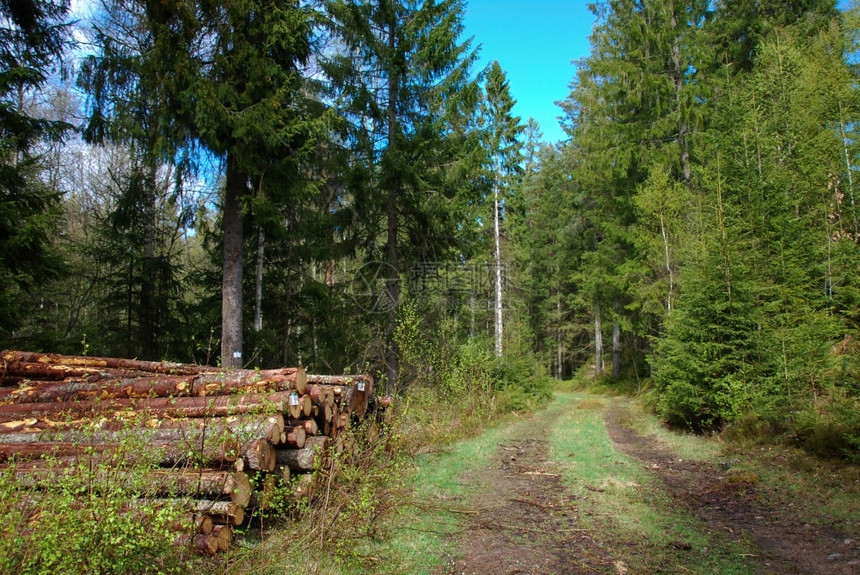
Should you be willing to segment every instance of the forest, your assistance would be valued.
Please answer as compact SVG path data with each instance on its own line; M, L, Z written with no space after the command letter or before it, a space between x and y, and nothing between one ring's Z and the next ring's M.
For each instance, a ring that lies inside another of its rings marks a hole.
M307 366L314 373L372 372L389 395L405 395L416 389L504 391L513 405L545 393L533 375L591 379L603 386L637 392L668 424L699 433L737 428L766 437L781 437L820 455L856 460L860 455L860 226L853 182L859 153L858 8L826 0L602 0L595 3L590 55L572 65L569 97L557 104L567 139L546 143L537 124L515 116L507 75L497 62L478 70L477 47L464 34L465 0L94 0L83 17L66 0L0 0L0 276L0 347L241 367Z

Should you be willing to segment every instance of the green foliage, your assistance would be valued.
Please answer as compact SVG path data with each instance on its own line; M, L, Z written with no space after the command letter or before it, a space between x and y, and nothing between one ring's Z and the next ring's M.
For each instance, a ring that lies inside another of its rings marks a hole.
M14 465L0 472L0 518L8 527L0 538L0 573L16 573L38 575L61 572L66 573L120 574L125 573L157 574L184 573L192 566L188 549L172 544L183 533L193 533L193 527L182 523L184 516L178 504L156 504L151 501L136 499L139 493L133 482L121 483L111 479L111 467L92 453L93 462L86 458L71 466L62 462L44 462L43 474L50 478L50 488L37 491L16 477ZM141 466L127 473L145 474L146 466Z
M44 112L28 104L28 98L42 89L51 73L60 66L60 59L70 42L68 26L65 22L68 6L65 2L25 1L0 3L0 134L0 274L4 279L0 288L0 337L9 338L19 326L27 310L28 298L46 281L62 272L62 261L50 246L59 221L59 192L55 187L40 178L42 167L39 155L39 145L43 142L61 142L70 125L65 122L48 118Z

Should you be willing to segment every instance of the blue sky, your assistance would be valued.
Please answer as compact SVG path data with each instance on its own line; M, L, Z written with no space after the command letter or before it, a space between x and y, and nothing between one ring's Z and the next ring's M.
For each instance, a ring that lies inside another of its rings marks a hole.
M545 141L556 141L566 138L557 121L560 111L554 102L564 99L569 94L569 85L575 71L571 61L587 55L589 50L588 38L594 19L583 0L467 0L464 37L473 37L473 46L480 45L478 70L497 59L509 78L511 96L517 101L514 111L526 123L529 117L533 117L539 122Z

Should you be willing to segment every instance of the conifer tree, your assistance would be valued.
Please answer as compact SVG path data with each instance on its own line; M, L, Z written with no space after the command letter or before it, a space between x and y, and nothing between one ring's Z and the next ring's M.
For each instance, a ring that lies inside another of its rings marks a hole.
M65 1L1 0L0 5L0 275L5 278L0 287L0 334L10 334L19 321L27 295L38 284L58 273L61 264L49 245L49 239L56 224L58 193L39 180L38 144L43 141L60 141L70 126L65 122L46 119L27 106L27 98L44 85L52 71L59 67L70 40L65 20L69 4Z
M470 111L476 100L476 87L467 74L474 59L467 42L460 42L464 7L462 0L429 1L403 0L334 0L327 5L338 49L324 66L331 80L332 96L345 121L339 138L350 149L352 172L347 178L361 219L369 224L367 254L381 259L385 263L387 314L385 369L389 393L396 389L398 374L398 355L393 335L402 294L400 275L419 258L438 258L449 251L454 242L457 218L450 201L460 190L451 181L453 171L443 166L456 166L467 153L463 145L469 133L455 130L453 116ZM377 225L385 231L379 247Z
M503 284L502 273L501 226L506 203L507 190L514 184L511 180L520 170L521 156L520 149L522 145L518 139L523 130L518 117L511 116L515 101L510 97L509 86L505 74L498 62L494 60L487 69L483 113L483 125L490 162L493 195L494 245L494 280L495 302L494 306L495 352L497 357L501 357L503 350Z
M172 228L181 227L176 220L184 216L175 210L177 196L181 193L182 176L186 168L177 159L187 154L191 136L189 120L180 110L184 90L189 88L192 77L189 73L194 25L187 6L178 2L157 6L136 0L104 0L91 24L93 53L85 59L77 82L88 94L88 121L83 133L85 141L94 144L112 143L128 147L132 160L128 173L113 175L123 183L107 233L121 237L131 249L121 255L133 272L126 288L132 296L119 300L128 302L128 308L122 315L137 323L136 335L126 334L124 355L154 359L160 359L172 315L169 294L175 291L177 271L170 248ZM165 230L163 214L172 210L173 221Z

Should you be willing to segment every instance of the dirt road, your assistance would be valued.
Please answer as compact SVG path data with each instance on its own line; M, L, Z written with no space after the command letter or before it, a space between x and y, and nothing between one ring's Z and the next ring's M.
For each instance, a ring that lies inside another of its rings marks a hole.
M577 461L585 458L578 452L561 453L552 437L573 424L568 411L581 408L584 403L573 400L512 423L488 465L467 471L461 480L470 493L466 526L457 535L460 559L448 565L447 572L465 575L680 573L722 573L839 575L860 574L860 544L857 526L801 524L787 509L769 505L767 495L753 483L728 473L725 465L685 460L652 437L643 436L626 425L625 404L617 400L606 399L588 404L614 452L599 456L605 459L621 459L645 476L645 481L622 484L611 477L577 476ZM635 491L643 505L669 506L689 517L693 529L714 548L740 546L745 552L734 552L737 562L689 562L691 554L708 555L696 535L664 543L659 550L640 537L625 539L613 517L591 517L590 495L605 497L614 488ZM695 565L708 565L708 570L695 571Z

